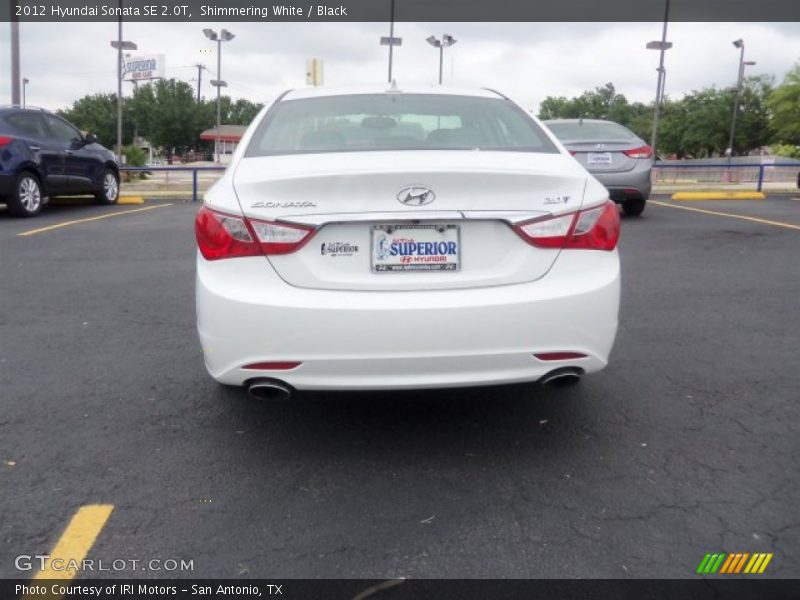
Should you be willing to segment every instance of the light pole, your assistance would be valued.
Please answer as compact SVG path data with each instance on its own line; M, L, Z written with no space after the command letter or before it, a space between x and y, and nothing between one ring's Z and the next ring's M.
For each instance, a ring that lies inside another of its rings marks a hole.
M430 36L425 40L434 47L439 49L439 76L438 81L440 85L442 84L443 66L443 54L444 48L454 45L458 41L449 34L443 34L441 41L434 36Z
M22 81L22 107L25 108L26 106L26 88L27 84L31 81L27 78L23 78Z
M390 26L389 37L380 37L380 44L385 45L389 47L388 83L391 83L393 78L393 47L402 45L402 38L394 36L395 6L395 0L390 0Z
M731 43L740 50L740 56L738 74L731 125L728 151L729 149L729 163L734 154L734 145L735 127L743 81L745 67L755 65L755 61L744 61L744 55L745 45L743 39L737 39Z
M11 43L11 87L12 97L11 102L14 107L20 105L20 49L19 22L15 10L12 10L12 6L9 2L9 17L11 29L10 41Z
M230 32L223 28L218 35L213 29L205 28L202 33L210 40L217 42L217 79L210 81L211 85L217 88L217 111L215 145L215 157L217 163L221 162L219 149L221 133L220 131L221 123L221 87L227 87L227 83L221 78L221 42L232 40L235 36Z
M665 86L665 69L664 64L665 52L674 45L670 42L666 42L670 2L670 0L666 0L665 7L665 13L662 32L662 37L661 41L651 41L646 44L646 48L660 51L656 94L651 139L651 144L653 151L654 160L657 160L657 136L661 105L663 101L664 90Z
M123 40L123 21L121 15L118 24L118 39L110 43L112 48L117 49L117 138L116 149L117 159L121 164L122 160L122 81L123 75L122 71L123 61L123 50L136 50L138 47L134 42ZM122 13L122 8L123 0L119 0L120 16Z

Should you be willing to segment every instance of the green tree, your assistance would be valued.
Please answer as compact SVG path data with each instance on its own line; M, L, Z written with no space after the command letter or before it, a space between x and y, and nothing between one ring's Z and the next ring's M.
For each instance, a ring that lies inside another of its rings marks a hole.
M673 152L682 157L687 156L700 158L715 155L724 155L728 147L735 95L734 90L721 90L713 87L691 92L678 102L667 103L660 128L660 151L667 153ZM739 103L734 144L734 154L741 155L770 143L766 100L772 90L772 79L764 76L753 76L744 81Z
M649 137L648 125L652 118L652 108L638 102L631 104L624 95L617 92L613 84L609 82L603 86L585 92L579 96L571 99L563 97L548 97L540 104L539 118L545 119L568 118L580 118L603 119L614 121L632 129L636 134L645 139Z
M681 154L697 157L705 157L710 156L716 152L722 154L727 146L733 105L733 94L714 88L709 88L693 92L681 100L684 109L683 114L682 134L680 138L680 144Z
M680 157L705 157L714 154L724 154L728 144L735 95L730 91L712 88L692 92L677 102L666 98L662 109L659 130L659 155L674 154ZM611 82L573 98L559 97L547 97L540 106L539 117L544 119L561 118L590 118L611 120L627 127L644 140L650 140L654 106L638 102L630 103L624 95L617 92ZM772 78L765 76L754 76L745 80L740 98L734 146L738 155L770 143L768 98L774 98ZM795 79L800 92L800 66Z
M93 133L97 136L101 143L110 148L114 147L116 143L117 111L117 99L116 94L94 94L85 96L74 102L71 108L64 110L59 110L58 114L72 123L81 130ZM133 127L123 104L124 111L123 118L123 144L131 143L133 135Z
M241 125L249 125L264 105L251 102L245 99L239 99L234 102L228 97L224 97L227 107L223 104L222 116L223 116L222 122L226 124Z
M770 125L777 141L785 144L800 145L800 62L786 75L780 86L774 89L767 100L767 104L771 114Z
M156 147L171 151L181 152L199 145L199 133L208 126L208 116L202 106L196 103L192 87L187 83L173 79L163 80L137 87L133 99L129 102L131 118L138 130L139 134L146 138Z
M743 154L769 144L774 136L770 128L768 99L772 94L774 87L774 81L771 76L762 75L745 78L740 100L735 133L734 149L736 154Z

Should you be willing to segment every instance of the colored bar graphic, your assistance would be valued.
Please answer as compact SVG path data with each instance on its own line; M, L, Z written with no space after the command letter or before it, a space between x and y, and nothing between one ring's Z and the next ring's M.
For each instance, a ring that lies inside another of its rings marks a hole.
M741 553L732 553L730 555L731 559L726 570L722 572L727 573L733 573L741 557Z
M710 572L712 573L712 574L717 572L722 563L725 558L726 554L724 553L720 553L719 556L715 562Z
M748 574L753 572L757 572L758 567L763 560L766 554L754 553L751 558L744 570L744 574Z
M736 568L735 573L740 573L742 570L744 566L745 562L750 555L749 553L744 553L741 557L741 558L737 564Z
M729 554L727 559L724 563L720 571L720 573L728 573L731 565L733 563L734 555L735 554Z
M711 570L714 565L715 561L716 563L719 556L720 555L715 553L713 554L712 554L710 559L709 559L705 569L703 569L703 573L711 573Z
M760 574L764 572L767 566L773 557L773 553L733 553L729 554L723 553L706 553L696 570L696 574L737 574L741 573L748 574Z
M710 560L711 556L712 555L707 553L704 557L697 569L696 572L697 574L701 574L705 572L705 568Z
M768 553L763 561L760 566L758 572L760 574L764 572L767 566L771 560L773 556L773 553Z

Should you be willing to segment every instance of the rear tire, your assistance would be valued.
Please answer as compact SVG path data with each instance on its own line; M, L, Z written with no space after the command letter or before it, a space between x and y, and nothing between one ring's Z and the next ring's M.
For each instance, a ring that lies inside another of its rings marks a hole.
M95 199L99 204L108 205L112 205L117 203L119 195L119 175L112 168L106 168L103 173L101 188L99 191L95 193Z
M39 180L33 173L25 171L21 173L18 177L15 185L13 194L8 200L8 205L9 211L13 216L26 218L36 216L41 210L44 203L44 198Z
M623 211L626 216L638 216L645 210L646 200L641 198L637 199L627 199L622 203L622 207Z

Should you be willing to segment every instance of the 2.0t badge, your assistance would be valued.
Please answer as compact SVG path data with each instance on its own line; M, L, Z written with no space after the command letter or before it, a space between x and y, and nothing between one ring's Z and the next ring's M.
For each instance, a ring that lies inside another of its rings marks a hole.
M404 204L412 206L421 206L429 204L434 200L436 196L434 192L428 188L423 186L409 186L400 190L397 195L398 201Z

